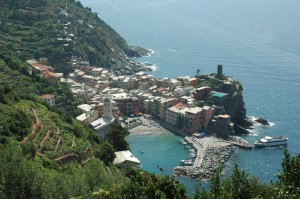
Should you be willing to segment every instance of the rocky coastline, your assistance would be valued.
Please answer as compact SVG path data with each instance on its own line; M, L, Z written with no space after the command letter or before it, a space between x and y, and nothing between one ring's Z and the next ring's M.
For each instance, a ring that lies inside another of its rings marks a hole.
M142 63L140 63L130 58L135 57L139 57L152 55L150 50L139 47L134 46L130 46L129 48L124 51L125 52L116 57L118 58L116 59L111 59L112 63L111 70L114 74L119 75L131 75L138 72L143 71L151 71L152 69L151 65Z
M202 161L201 166L197 167L191 166L178 166L174 168L174 171L176 175L181 176L187 176L195 179L208 180L213 176L218 168L222 168L221 169L225 167L225 165L235 152L238 148L235 146L221 146L219 147L209 147L205 149L204 156Z

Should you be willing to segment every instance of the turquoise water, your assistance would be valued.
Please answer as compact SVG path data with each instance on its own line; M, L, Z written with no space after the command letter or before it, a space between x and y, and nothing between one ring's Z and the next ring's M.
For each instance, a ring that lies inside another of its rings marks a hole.
M130 136L128 138L132 152L142 163L142 168L152 173L156 173L156 174L173 176L173 168L179 165L180 160L188 158L189 153L178 140L183 138L174 134L169 132L163 132L165 133L136 135ZM185 177L178 177L174 176L176 179L188 185L188 191L191 192L194 190L194 187L197 182L195 180L191 180ZM158 164L163 170L162 172L158 168ZM143 153L140 152L143 151Z
M290 138L287 149L293 154L300 154L300 28L300 0L225 0L92 0L83 0L84 5L91 7L94 11L98 12L100 17L120 33L130 44L137 45L154 50L153 56L138 59L142 61L147 61L156 65L158 69L152 73L159 77L174 77L182 75L195 75L198 68L204 73L216 72L217 64L223 64L224 74L231 75L243 83L243 92L248 115L258 117L265 117L274 124L270 127L257 127L253 130L256 136L247 136L246 139L255 140L266 135L284 135ZM265 181L276 180L275 174L281 167L281 163L283 148L273 148L248 151L240 150L232 159L229 166L236 162L249 173L258 176ZM139 150L135 144L140 139L140 146L147 145L147 138L129 138L133 150ZM146 170L155 171L156 161L153 166L145 166L154 160L150 157L142 160ZM173 163L162 157L160 161L164 168L172 168ZM149 147L156 148L159 152L160 143ZM169 154L161 151L160 155L165 158ZM152 139L157 140L163 139L158 136ZM182 159L179 154L177 159ZM173 147L177 148L174 143Z
M137 135L129 136L128 140L130 144L132 151L135 155L142 163L142 168L150 172L155 173L161 174L161 171L157 168L158 165L164 169L163 174L169 175L173 173L173 167L178 166L181 159L186 159L188 156L188 150L184 149L183 145L177 141L182 138L171 133L163 133L161 134L153 134ZM143 155L140 151L144 151Z

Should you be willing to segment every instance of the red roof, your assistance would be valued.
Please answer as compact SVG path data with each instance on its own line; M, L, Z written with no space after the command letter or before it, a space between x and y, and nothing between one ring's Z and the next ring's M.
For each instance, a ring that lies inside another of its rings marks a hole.
M157 92L161 92L167 90L167 88L165 87L161 87L157 89Z
M186 107L186 105L183 105L185 104L178 102L180 103L178 103L174 106L178 109L182 109Z
M57 74L52 72L46 71L42 74L46 77L50 77L48 76L57 77Z
M46 95L42 95L41 98L45 99L49 99L55 96L50 94L44 94Z
M53 67L42 64L33 63L32 66L41 71L46 71L52 68Z

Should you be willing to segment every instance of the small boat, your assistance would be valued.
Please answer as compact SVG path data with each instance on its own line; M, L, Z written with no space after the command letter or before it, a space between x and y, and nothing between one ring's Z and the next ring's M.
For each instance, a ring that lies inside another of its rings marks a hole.
M190 158L194 158L198 155L195 153L190 153L189 156Z
M184 145L188 144L187 143L187 142L183 140L185 139L180 139L179 142Z
M288 138L284 136L270 137L272 136L265 136L265 137L259 140L254 143L256 147L262 147L275 146L286 145L288 140Z
M144 154L144 151L141 150L140 153L143 154Z
M192 148L193 149L189 149L190 154L191 153L195 153L196 151L196 150Z
M187 149L190 149L192 147L189 145L185 145L186 150Z
M180 161L180 165L186 166L190 166L193 165L193 160L191 159L187 159L189 160L182 160Z

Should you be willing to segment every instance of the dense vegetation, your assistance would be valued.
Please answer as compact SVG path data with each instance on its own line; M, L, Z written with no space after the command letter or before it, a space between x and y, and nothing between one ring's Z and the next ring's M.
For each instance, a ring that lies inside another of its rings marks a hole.
M12 0L0 0L0 43L1 47L0 52L15 52L18 56L22 56L26 58L33 58L47 57L51 65L55 66L58 72L63 72L67 73L70 69L67 63L72 55L77 55L89 60L91 64L104 67L109 67L128 56L136 56L136 50L127 44L125 40L109 26L105 22L99 18L97 13L93 13L90 8L85 8L79 1L71 0Z

